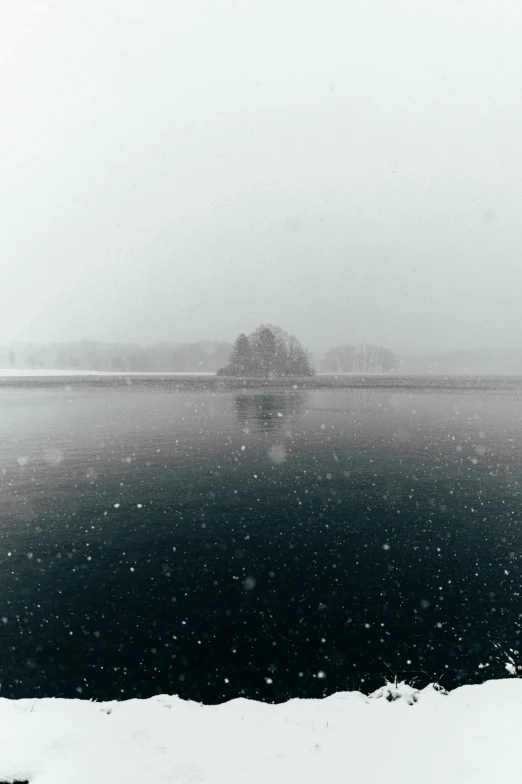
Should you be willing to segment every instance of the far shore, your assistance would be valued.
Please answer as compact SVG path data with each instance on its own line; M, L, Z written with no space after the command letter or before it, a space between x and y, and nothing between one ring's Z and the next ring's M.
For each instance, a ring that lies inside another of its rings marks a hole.
M495 375L433 375L359 374L352 373L330 374L319 373L308 377L276 377L272 378L252 377L231 377L219 376L214 373L150 372L117 372L80 370L76 371L62 370L0 369L0 388L23 388L72 386L113 387L151 387L160 385L175 390L205 390L212 388L216 390L267 389L272 388L289 390L351 388L362 389L369 388L407 389L492 390L514 389L522 391L522 376Z

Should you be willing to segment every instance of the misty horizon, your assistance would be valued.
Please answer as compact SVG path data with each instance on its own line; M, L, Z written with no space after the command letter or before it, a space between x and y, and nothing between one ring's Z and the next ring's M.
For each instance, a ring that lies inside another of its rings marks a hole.
M518 87L520 14L517 4L483 1L469 8L446 0L430 8L408 0L398 6L379 0L371 5L328 0L322 4L206 2L185 7L159 0L150 7L139 0L115 0L111 5L10 1L2 5L3 48L0 55L4 99L9 118L0 131L3 152L1 253L4 283L0 292L0 343L89 339L148 344L168 340L191 343L211 337L227 341L263 322L281 324L314 353L345 343L388 345L400 354L492 346L503 350L521 345L522 238L517 191L522 169L518 152L522 103Z
M47 345L34 343L0 346L0 375L13 375L18 371L35 373L56 371L155 373L209 373L224 376L259 376L258 371L246 356L242 359L234 353L237 342L207 340L188 343L163 342L147 345L90 341L51 343ZM462 375L493 376L522 376L522 348L497 350L489 348L407 354L396 353L388 346L342 344L330 347L328 351L307 354L312 372L334 376L345 373L364 375L380 374L457 376ZM270 329L294 342L295 337L287 334L275 325L269 325ZM301 372L285 370L282 375L310 375L303 365Z
M32 347L45 349L58 346L79 345L99 345L116 347L135 346L145 350L159 346L183 347L210 344L233 345L237 334L226 338L212 338L208 336L192 340L178 340L167 337L153 341L94 339L89 337L67 340L24 340L0 343L0 351L7 351ZM341 346L381 346L389 349L399 356L411 357L429 355L456 355L466 353L490 352L494 354L501 354L522 351L522 336L520 342L508 347L503 347L487 344L473 346L469 345L458 345L454 347L445 349L432 348L400 351L384 341L369 343L346 340L338 344L328 344L322 345L314 351L302 340L303 347L314 356L321 356L331 349ZM299 336L289 332L291 336L299 338ZM240 334L249 334L245 329Z

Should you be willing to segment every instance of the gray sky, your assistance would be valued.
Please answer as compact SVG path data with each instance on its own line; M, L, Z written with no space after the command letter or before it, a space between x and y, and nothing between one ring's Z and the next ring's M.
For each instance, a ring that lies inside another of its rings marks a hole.
M316 351L341 343L378 342L401 351L483 346L522 346L522 47L522 7L519 0L439 0L435 4L409 0L107 0L4 0L0 6L0 75L3 116L1 125L0 342L89 338L120 341L231 339L262 321L276 322Z

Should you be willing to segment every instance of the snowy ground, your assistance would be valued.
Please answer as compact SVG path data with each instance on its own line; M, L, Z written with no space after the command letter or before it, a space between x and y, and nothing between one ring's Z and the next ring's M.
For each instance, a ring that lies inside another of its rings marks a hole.
M34 784L142 784L155 782L241 784L385 784L500 784L519 780L521 764L520 741L522 734L522 680L512 679L462 687L446 695L430 687L419 692L400 686L402 698L389 703L384 690L369 698L357 693L340 693L322 700L293 700L276 706L239 699L217 706L204 706L169 696L109 703L54 699L12 701L0 698L0 782L28 781Z
M115 372L109 371L81 370L37 369L0 369L0 379L3 377L15 378L22 377L46 377L69 376L73 377L84 376L113 376L115 377L128 376L215 376L214 372L149 372L119 371Z

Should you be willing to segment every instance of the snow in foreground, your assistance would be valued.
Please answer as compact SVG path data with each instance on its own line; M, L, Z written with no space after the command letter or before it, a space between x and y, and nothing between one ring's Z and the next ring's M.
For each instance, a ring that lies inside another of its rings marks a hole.
M455 784L499 784L520 779L520 739L522 735L522 680L514 679L462 687L447 695L430 687L418 692L405 686L399 687L403 698L387 702L385 689L368 698L359 693L340 693L322 700L293 700L276 706L240 699L217 706L203 706L168 696L121 702L103 703L58 699L12 701L0 698L0 782L28 781L32 784L140 784L160 782L191 784L202 781L223 784L304 784L311 782L362 784Z

